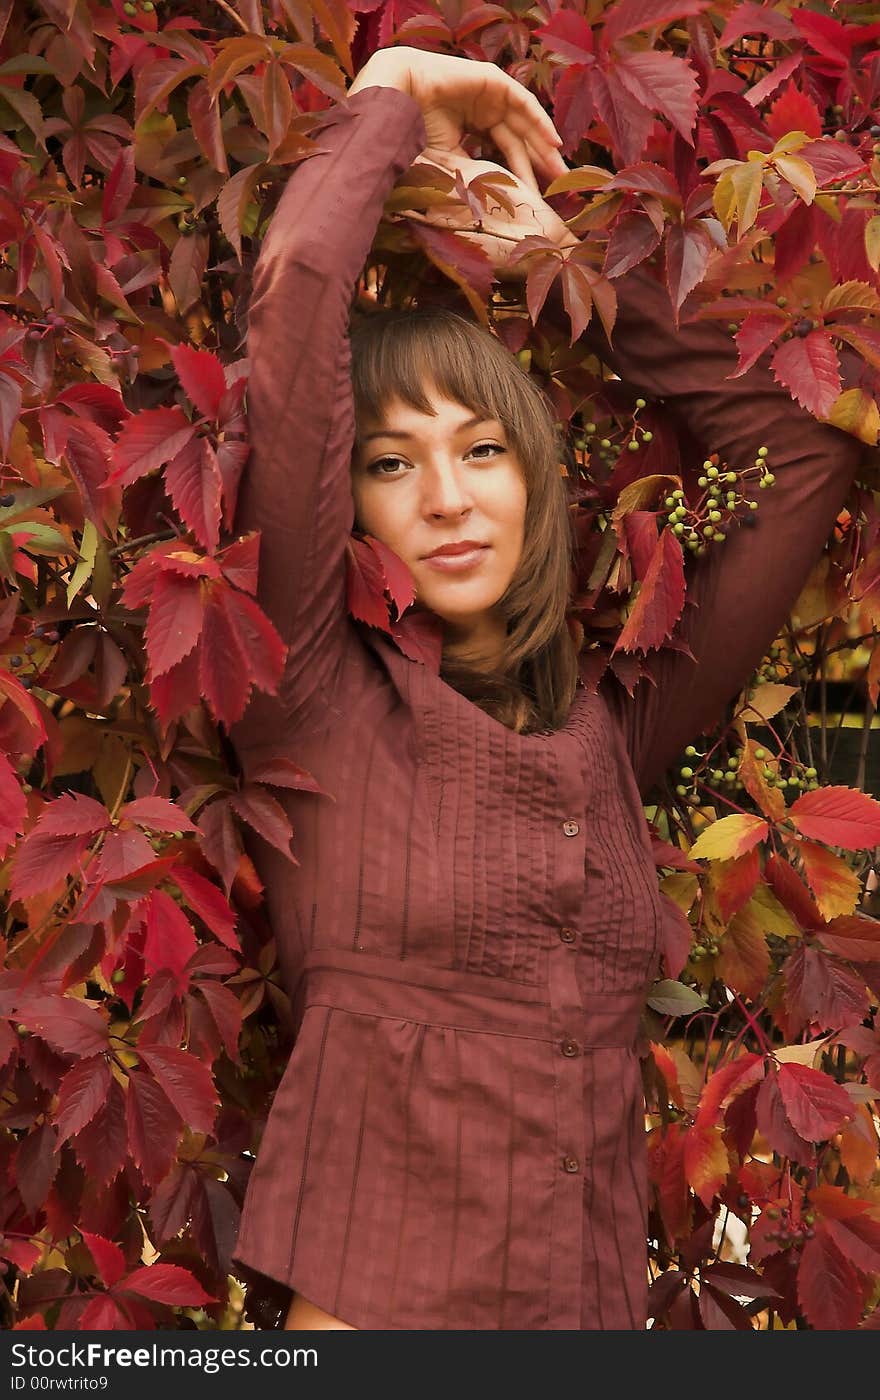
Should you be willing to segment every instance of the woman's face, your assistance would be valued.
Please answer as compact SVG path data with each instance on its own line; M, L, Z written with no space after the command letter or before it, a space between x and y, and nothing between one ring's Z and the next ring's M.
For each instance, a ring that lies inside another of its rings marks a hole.
M383 420L359 422L352 462L352 488L358 528L387 544L409 567L415 580L417 600L448 623L447 634L461 642L487 642L504 636L504 623L493 609L511 581L523 548L527 492L523 469L500 422L490 419L478 421L468 408L427 388L434 415L425 414L395 398L387 404ZM439 547L472 541L478 548L465 554L430 557Z

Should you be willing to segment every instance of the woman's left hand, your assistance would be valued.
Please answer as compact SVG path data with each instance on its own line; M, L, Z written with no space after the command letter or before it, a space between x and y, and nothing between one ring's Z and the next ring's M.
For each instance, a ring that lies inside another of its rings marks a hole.
M502 175L506 182L499 186L499 195L513 208L511 213L489 189L484 189L485 213L478 215L466 203L455 207L433 206L419 217L438 228L449 228L464 233L486 253L498 275L520 280L525 276L529 259L511 261L521 241L532 234L542 236L564 250L579 246L579 241L541 195L537 180L527 183L499 164L488 160L472 158L460 151L452 153L428 147L414 163L418 166L437 166L453 177L459 173L465 186L481 175ZM479 219L482 228L475 227Z

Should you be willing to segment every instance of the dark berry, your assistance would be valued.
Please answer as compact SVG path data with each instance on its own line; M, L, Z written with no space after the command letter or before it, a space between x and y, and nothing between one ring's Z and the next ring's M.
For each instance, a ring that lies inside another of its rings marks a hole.
M802 318L794 325L794 332L798 337L803 338L807 336L813 329L813 321L807 318Z
M10 507L14 505L16 497L13 493L5 493L0 496L0 506L5 507Z

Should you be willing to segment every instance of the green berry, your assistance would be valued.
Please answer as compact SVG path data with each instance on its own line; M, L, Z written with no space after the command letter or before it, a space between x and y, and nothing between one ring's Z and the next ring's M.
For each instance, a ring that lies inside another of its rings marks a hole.
M732 470L728 470L726 474L726 480L732 483L736 482L737 478L737 473Z
M702 527L702 532L704 536L711 537L714 533L714 526L711 524L707 524Z
M727 768L730 770L737 769L739 764L739 759L736 757L730 757L727 761Z
M642 409L646 407L646 401L644 398L640 397L635 400L635 405L637 409Z
M756 748L754 752L754 757L759 760L766 758L766 753L765 749L761 748Z
M643 432L643 441L646 443L650 443L653 439L653 433L649 430Z
M697 751L694 745L690 744L684 750L686 756L696 756Z
M717 542L721 542L725 540L726 537L723 531L718 531L716 530L713 534L712 538Z
M675 499L672 495L667 495L664 500L664 503L667 508L672 509L675 505Z
M706 459L703 463L703 470L707 472L714 465L710 459Z
M585 424L585 432L590 435L594 434L597 430L597 426L594 422L589 422Z
M721 512L717 510L712 510L709 514L709 519L714 522L717 522L721 520L722 516Z
M775 482L775 475L771 472L765 478L768 486L772 486Z
M723 780L724 774L722 770L716 768L712 770L712 777L714 781L719 782Z
M768 448L765 446L761 446L757 451L758 457L763 458L768 456Z
M788 303L787 297L781 295L776 298L776 305L781 308L785 308Z
M685 527L682 523L677 521L672 528L674 533L678 536L682 536L685 531Z
M698 479L698 484L701 488L705 488L707 484L707 479L705 475L701 475Z
M129 0L126 0L126 2L123 6L123 11L130 16L137 14L137 6Z
M713 465L706 468L706 476L712 480L718 477L719 473L718 468Z
M805 775L808 779L812 779L817 777L817 771L815 767L811 766L805 769Z
M121 983L125 980L126 973L124 968L118 968L111 974L111 982L117 985Z
M148 13L152 13L155 9L154 0L143 0L142 7L144 11Z
M679 796L683 796L687 795L688 790L686 786L680 784L676 786L676 792Z
M749 500L748 505L750 510L757 510L759 503L754 500Z
M639 442L635 439L632 439L628 444L628 450L632 452L638 451L640 446Z
M737 322L729 322L727 328L729 333L734 334L738 331L739 327Z
M607 450L611 447L611 441L607 438L603 438L600 443L600 447Z
M689 778L693 777L693 769L688 766L683 766L680 771L683 778Z

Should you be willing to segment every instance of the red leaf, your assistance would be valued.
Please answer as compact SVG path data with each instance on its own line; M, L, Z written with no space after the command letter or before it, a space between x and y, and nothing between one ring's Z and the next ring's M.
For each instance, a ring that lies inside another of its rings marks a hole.
M202 285L205 275L210 244L206 234L192 233L188 236L179 237L173 246L169 263L168 280L177 304L178 315L183 316L198 301L202 293Z
M369 535L364 535L364 541L377 556L382 569L384 586L396 608L398 619L414 601L416 594L415 583L411 570L404 560L382 541Z
M130 1330L131 1326L129 1319L108 1295L98 1295L90 1301L80 1314L76 1326L78 1330Z
M719 1130L714 1124L702 1123L689 1128L684 1145L684 1157L685 1173L689 1183L704 1206L708 1209L727 1177L729 1170L728 1154Z
M7 852L24 830L27 806L20 779L5 753L0 752L0 859L4 858Z
M58 1103L55 1120L60 1142L77 1133L92 1120L105 1103L110 1091L111 1073L105 1056L101 1055L83 1060L68 1070L58 1085Z
M141 410L124 423L114 449L115 467L108 481L128 485L172 460L195 435L196 430L177 406Z
M241 1063L238 1048L238 1044L242 1021L242 1005L235 993L228 986L202 978L198 983L198 989L207 1004L212 1019L219 1033L228 1056L235 1063Z
M857 1328L861 1317L863 1291L857 1274L827 1234L820 1228L813 1239L807 1240L803 1246L797 1280L798 1301L805 1317L812 1326L820 1330L852 1330Z
M149 682L169 671L192 652L200 637L203 621L203 605L202 592L197 579L183 578L170 572L162 572L155 580L145 632L145 642L150 669Z
M121 1085L111 1076L110 1091L105 1103L94 1118L78 1134L72 1144L76 1157L90 1177L99 1185L104 1185L113 1179L123 1167L128 1153L126 1126L126 1100Z
M293 831L284 808L273 796L257 785L248 783L239 792L231 794L229 801L235 812L267 841L278 849L290 859L294 860L290 848Z
M619 277L644 260L656 249L660 240L660 232L646 215L633 211L621 215L611 230L603 264L603 274L609 278Z
M17 1145L14 1160L14 1180L26 1208L29 1212L36 1213L44 1208L47 1196L61 1164L56 1130L54 1126L45 1121L40 1126L30 1131ZM0 1257L10 1257L7 1253Z
M111 1288L125 1272L127 1266L124 1253L118 1245L97 1234L81 1229L81 1234L91 1254L102 1282Z
M218 416L220 405L227 388L223 366L217 356L211 351L197 349L181 342L171 350L171 357L180 382L189 398L204 417L215 420Z
M564 309L571 323L571 344L579 339L591 319L593 306L593 288L586 268L570 259L563 263L559 276L562 288ZM534 308L530 304L530 314L534 322L537 318Z
M672 899L661 892L662 902L662 915L660 929L660 950L666 977L673 979L677 978L687 962L693 938L693 929L688 919L681 909Z
M210 1133L214 1127L215 1111L219 1101L210 1069L191 1054L176 1047L156 1044L146 1045L139 1041L138 1053L151 1071L164 1092L192 1131Z
M880 921L865 916L856 915L838 917L819 930L819 937L824 946L832 952L853 962L874 962L880 960Z
M138 1165L147 1184L153 1187L167 1174L175 1157L182 1121L180 1116L160 1087L150 1075L142 1071L133 1070L129 1072L126 1102L126 1117L130 1154Z
M109 224L121 218L129 206L135 185L134 147L130 143L122 146L113 166L104 184L101 216L103 224Z
M659 27L665 28L674 20L700 13L711 5L711 0L620 0L609 8L603 32L603 44L609 45L631 34Z
M786 317L780 313L768 312L752 312L747 315L734 338L736 342L740 357L736 368L727 378L737 378L749 370L769 347L776 342L786 327Z
M139 829L125 829L117 828L107 834L99 857L91 872L95 881L100 884L121 879L152 863L156 857L152 847L144 834Z
M214 589L213 600L225 616L245 661L249 680L261 690L276 694L283 671L286 648L274 625L254 600L238 590L225 586Z
M868 161L857 153L849 144L841 143L829 138L813 141L797 150L798 157L805 160L813 169L819 187L842 180L850 178L866 169Z
M696 118L697 106L697 74L690 62L663 50L632 51L618 58L614 70L621 83L636 101L650 111L662 114L689 144Z
M796 200L794 209L776 231L774 242L775 251L774 264L777 282L783 282L798 273L807 262L816 245L818 217L815 204L805 205L801 200Z
M817 906L801 877L791 864L779 855L773 854L767 860L764 872L765 878L780 901L801 927L806 930L818 927L823 921Z
M143 952L145 974L150 977L161 969L168 969L176 979L178 987L182 990L187 980L182 976L184 967L198 946L195 934L187 917L170 896L160 890L154 890L149 898L146 917L146 934Z
M865 1274L880 1273L880 1221L877 1217L877 1205L873 1201L847 1195L842 1189L823 1183L809 1190L809 1198L813 1209L819 1214L822 1227L826 1230L841 1252L856 1269Z
M189 1270L174 1264L160 1263L138 1269L121 1280L114 1289L114 1293L133 1293L140 1297L172 1306L187 1306L198 1307L218 1300L206 1293L198 1281Z
M229 728L244 714L251 688L247 662L228 611L223 607L222 589L213 589L209 595L204 612L201 645L198 652L198 674L201 693L216 718Z
M830 337L824 331L814 330L804 337L795 336L777 349L772 362L773 373L778 383L789 389L795 399L808 411L819 417L826 417L841 392L838 356Z
M44 810L31 832L31 836L37 833L55 836L68 836L84 834L96 835L110 826L109 813L104 805L85 795L77 793L68 793L55 798Z
M236 953L241 951L235 932L237 915L220 889L205 877L189 867L181 864L175 864L169 872L169 877L178 886L187 904L203 921L221 943Z
M126 819L148 829L165 833L170 833L178 830L195 833L197 828L180 806L169 800L158 796L151 796L134 799L124 804L119 813L120 819Z
M797 1035L807 1024L814 1023L823 1030L834 1030L858 1025L869 1011L869 998L863 979L815 946L801 945L790 954L784 963L785 1005L789 1014L788 1034Z
M165 468L165 485L177 511L203 548L213 552L219 541L222 489L223 485L216 454L210 442L204 437L198 437L190 440Z
M880 844L880 802L861 791L844 786L830 786L803 793L789 809L789 818L804 836L831 846L835 846L850 850L861 850Z
M666 279L676 318L685 299L703 278L714 245L702 220L692 219L683 224L674 223L670 226L666 242Z
M791 1126L779 1088L777 1072L769 1072L760 1085L756 1100L756 1113L758 1129L774 1151L806 1166L812 1166L815 1160L815 1152L812 1144L800 1136Z
M826 1140L853 1116L852 1103L845 1089L823 1072L793 1062L781 1064L778 1071L778 1086L788 1119L797 1134L809 1142L818 1142Z
M685 594L684 562L680 543L670 530L662 530L651 564L641 585L637 599L615 644L612 652L642 650L658 647L671 633L682 612Z
M784 39L794 38L797 32L791 21L777 9L746 0L746 3L737 4L728 18L719 41L719 47L726 48L732 46L740 38L746 34L756 33L775 38Z
M187 99L187 111L192 131L206 159L220 174L229 175L218 97L213 99L208 83L203 80L196 83L189 91Z
M108 1022L99 1010L72 996L58 996L47 995L30 998L18 1006L16 1013L17 1018L59 1052L85 1057L105 1052L109 1049Z
M389 606L385 594L385 577L380 559L369 543L353 537L346 544L346 595L347 609L354 618L371 626L387 631L390 618Z
M822 125L820 112L811 98L797 88L794 82L789 82L770 107L766 120L767 128L775 143L791 131L802 131L814 139L822 136Z
M87 420L78 420L70 423L67 429L64 451L65 460L79 490L83 507L87 515L96 522L102 521L107 502L100 492L109 476L113 446L109 434L96 424Z

